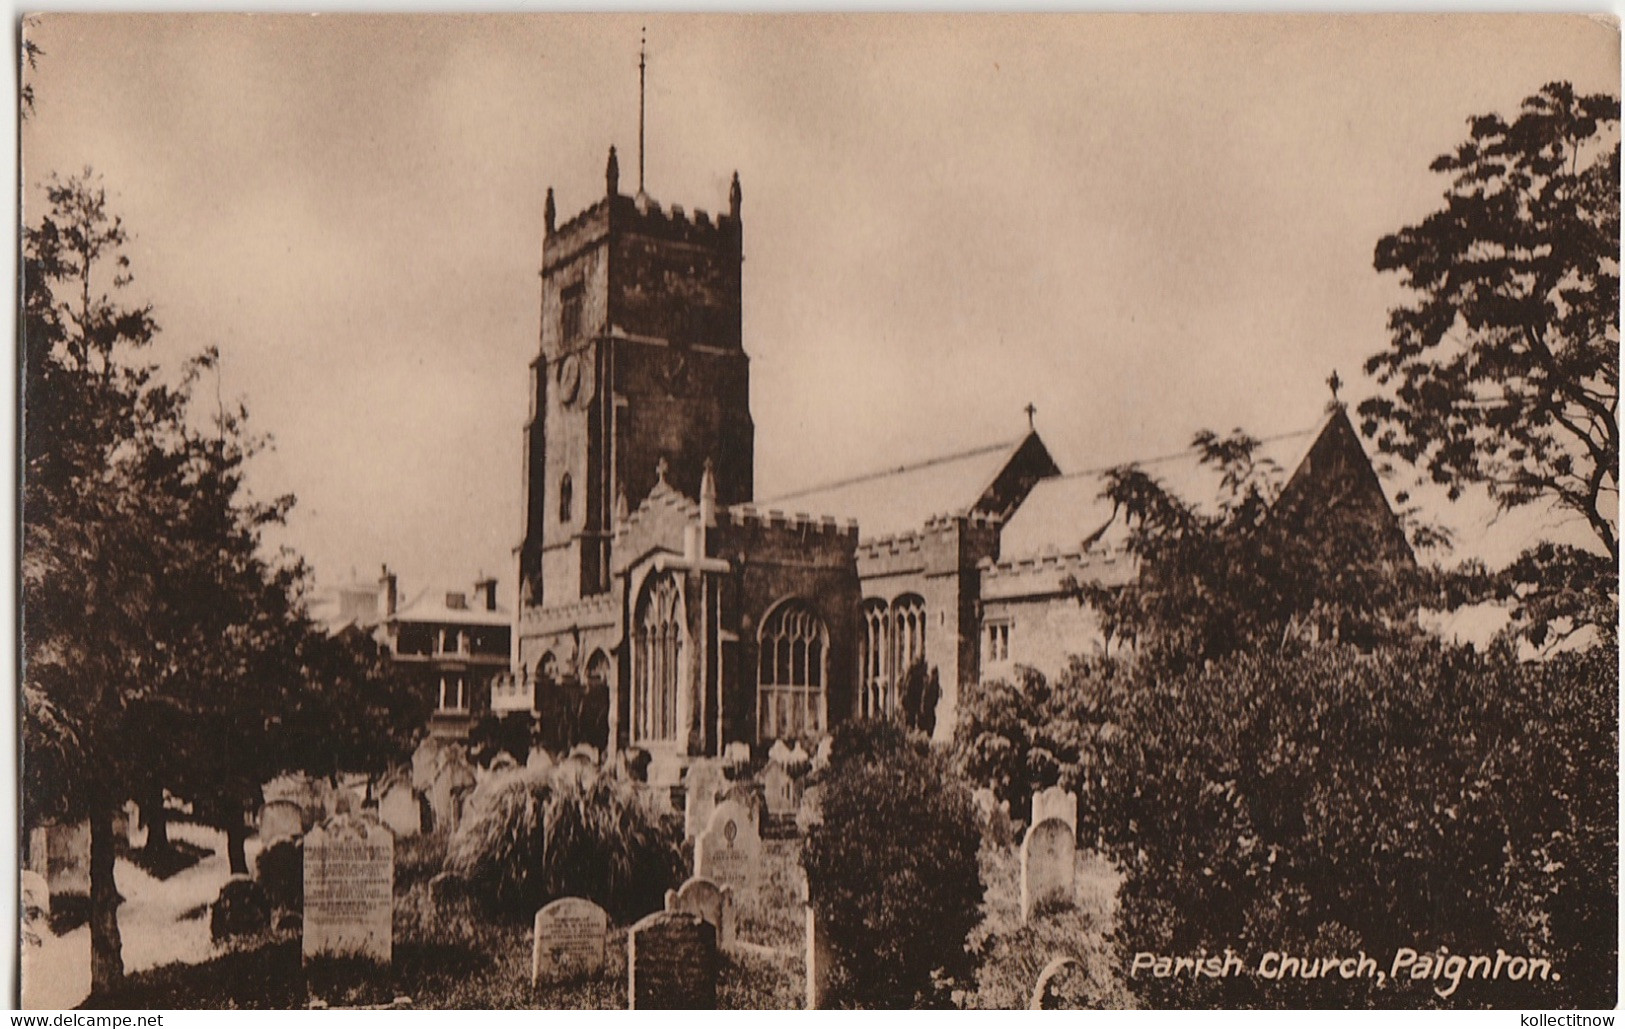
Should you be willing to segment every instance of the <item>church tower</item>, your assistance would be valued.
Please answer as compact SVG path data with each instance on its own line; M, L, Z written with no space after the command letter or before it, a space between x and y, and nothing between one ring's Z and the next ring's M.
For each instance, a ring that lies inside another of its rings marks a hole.
M635 509L661 478L689 498L698 498L706 460L714 462L718 504L746 503L753 498L753 424L749 409L749 363L741 339L741 193L737 173L732 180L726 215L663 209L645 194L622 195L616 151L610 148L604 198L559 225L552 190L546 196L539 351L531 366L532 410L525 431L525 530L520 552L521 606L549 608L591 598L610 591L611 548L617 513Z

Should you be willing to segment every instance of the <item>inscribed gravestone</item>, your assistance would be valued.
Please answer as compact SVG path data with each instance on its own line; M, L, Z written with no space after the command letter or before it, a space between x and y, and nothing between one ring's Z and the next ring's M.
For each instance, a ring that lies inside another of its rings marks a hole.
M34 829L30 836L29 867L43 876L47 881L51 895L77 894L88 895L90 891L89 861L90 833L88 820L70 824L52 823Z
M538 910L534 920L532 983L560 981L599 974L604 966L608 920L606 912L594 902L580 898L560 898Z
M356 955L386 964L392 959L394 840L390 830L369 818L357 815L336 817L313 829L304 839L304 884L303 955L305 959L324 954Z
M685 775L685 838L692 839L701 834L708 825L716 804L716 794L726 781L719 763L713 760L702 759L692 763Z
M720 885L733 886L736 892L753 888L759 872L761 838L746 809L736 801L724 801L714 810L709 828L695 842L695 876L709 879Z
M261 808L259 834L262 844L268 844L276 840L286 838L297 838L304 833L303 813L299 805L291 799L281 799L268 802Z
M717 945L725 949L732 946L735 933L735 915L732 887L720 886L707 879L696 877L688 879L678 890L666 892L665 910L693 914L712 925L717 935Z
M1076 836L1078 796L1056 785L1033 794L1031 824L1036 825L1050 818L1054 818L1067 822Z
M1021 908L1023 922L1029 921L1035 910L1042 906L1072 902L1075 862L1075 837L1072 827L1060 819L1047 819L1028 829L1021 846Z
M726 782L718 792L716 800L718 804L730 801L737 803L744 809L753 827L760 833L762 800L755 783L748 780L733 780Z
M718 955L714 928L696 916L682 912L660 912L647 916L628 932L628 1007L634 1010L661 1009L715 1009Z

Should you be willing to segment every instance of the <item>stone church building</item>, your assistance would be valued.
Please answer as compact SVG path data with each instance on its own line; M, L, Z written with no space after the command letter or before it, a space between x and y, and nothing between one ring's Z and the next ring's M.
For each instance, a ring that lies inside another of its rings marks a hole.
M1018 439L755 504L748 359L741 331L742 232L740 183L734 176L726 212L712 215L622 194L614 149L610 151L603 198L560 225L550 189L546 201L539 353L531 365L531 413L525 429L524 539L518 549L519 601L513 644L513 680L500 693L507 708L539 707L536 692L566 682L583 684L608 700L608 750L640 749L651 754L651 779L673 780L687 761L743 742L759 753L776 740L814 740L846 718L897 715L903 676L916 662L935 674L937 737L950 736L961 692L986 675L1008 674L1016 662L1058 672L1069 654L1089 652L1101 638L1089 612L1060 589L1064 576L1126 577L1133 567L1107 533L1098 474L1064 475L1032 427ZM1362 504L1395 533L1393 511L1341 407L1332 407L1321 427L1272 442L1302 450L1288 490Z

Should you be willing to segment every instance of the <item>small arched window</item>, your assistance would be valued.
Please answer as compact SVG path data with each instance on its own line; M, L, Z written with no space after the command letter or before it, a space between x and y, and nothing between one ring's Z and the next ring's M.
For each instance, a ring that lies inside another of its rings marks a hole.
M560 480L559 493L559 505L558 516L560 523L569 523L572 517L573 497L573 484L569 474L565 473Z

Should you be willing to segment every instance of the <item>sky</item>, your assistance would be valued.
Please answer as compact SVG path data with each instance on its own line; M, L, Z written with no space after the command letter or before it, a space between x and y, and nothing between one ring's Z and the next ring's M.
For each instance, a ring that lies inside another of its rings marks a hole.
M93 167L132 234L130 300L152 302L162 333L153 356L170 367L209 345L222 352L221 394L242 400L276 446L253 466L255 492L299 498L283 541L309 558L321 587L395 568L407 595L495 573L511 598L521 521L522 426L528 411L527 363L537 354L543 199L553 186L562 221L601 197L607 148L620 148L623 189L635 189L639 29L647 26L646 190L662 204L721 211L736 169L743 187L745 349L750 354L758 497L1021 435L1032 402L1038 429L1065 471L1178 452L1203 427L1272 436L1319 420L1335 369L1351 403L1375 392L1361 365L1387 343L1386 312L1405 298L1396 279L1372 270L1376 240L1438 208L1446 182L1427 165L1462 139L1472 114L1509 113L1549 80L1618 93L1620 40L1613 24L1581 16L1318 16L160 15L50 15L24 29L44 52L31 76L37 107L21 130L24 218L32 223L45 179ZM1501 522L1492 561L1550 527L1539 513ZM1483 529L1487 509L1467 507L1440 516Z

